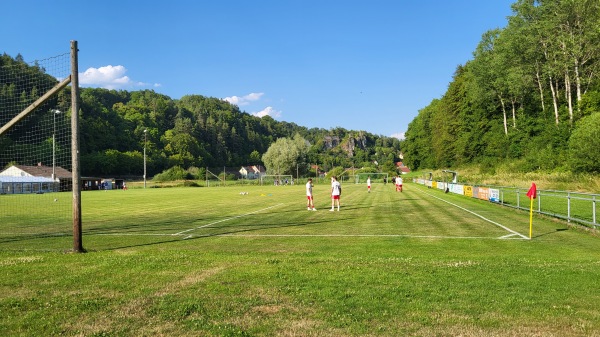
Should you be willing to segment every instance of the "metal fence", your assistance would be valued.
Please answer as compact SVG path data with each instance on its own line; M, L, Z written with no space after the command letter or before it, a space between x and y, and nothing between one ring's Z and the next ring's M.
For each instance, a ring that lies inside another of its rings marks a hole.
M579 223L591 226L595 228L599 226L596 209L597 209L597 203L600 199L600 194L595 194L550 190L538 190L536 199L534 202L534 211L538 213ZM526 195L528 189L523 189L507 187L493 187L499 189L501 197L500 203L506 206L529 210L529 199Z
M600 225L597 215L597 203L600 199L600 194L550 190L538 190L536 198L534 202L534 212L566 220L594 228L600 227ZM482 185L457 184L451 183L431 181L423 179L415 179L414 182L436 188L444 190L451 193L461 194L472 197L478 197L474 194L468 194L465 192L484 188L490 191L488 200L506 206L529 211L530 201L526 195L528 190L514 187ZM481 195L477 198L481 199Z

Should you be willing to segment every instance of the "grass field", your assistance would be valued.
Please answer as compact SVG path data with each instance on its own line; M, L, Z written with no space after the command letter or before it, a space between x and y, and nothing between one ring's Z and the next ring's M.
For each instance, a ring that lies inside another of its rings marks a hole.
M26 216L20 225L16 216L0 223L0 336L454 336L600 336L600 238L593 232L566 226L565 222L534 216L533 238L529 240L529 213L408 183L403 193L395 193L392 185L375 184L370 194L364 185L344 184L341 212L331 212L327 185L315 185L316 212L306 211L304 185L289 186L135 189L127 191L83 192L83 241L87 254L66 253L72 245L68 225L39 224ZM35 235L34 226L49 226L38 231L52 235ZM10 202L1 195L2 208Z

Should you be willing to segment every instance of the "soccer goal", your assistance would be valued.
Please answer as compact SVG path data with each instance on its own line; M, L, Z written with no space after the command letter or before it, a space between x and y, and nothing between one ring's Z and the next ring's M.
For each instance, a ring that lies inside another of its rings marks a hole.
M79 150L79 94L77 41L71 41L71 52L28 63L20 57L14 59L5 54L0 56L0 219L0 237L23 240L28 237L34 239L68 237L68 233L72 230L74 252L83 252L81 225L81 187L83 179L80 175Z
M260 179L261 185L268 184L269 184L277 186L284 185L293 185L294 183L293 176L291 175L262 175Z
M387 183L389 180L388 173L359 173L355 174L355 184L357 184L366 183L368 178L370 177L371 179L371 183Z

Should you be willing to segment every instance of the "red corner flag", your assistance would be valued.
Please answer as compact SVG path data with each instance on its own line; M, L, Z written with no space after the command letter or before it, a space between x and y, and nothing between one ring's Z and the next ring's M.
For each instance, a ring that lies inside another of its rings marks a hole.
M532 183L532 185L528 191L526 195L531 199L535 199L537 195L537 191L535 183Z

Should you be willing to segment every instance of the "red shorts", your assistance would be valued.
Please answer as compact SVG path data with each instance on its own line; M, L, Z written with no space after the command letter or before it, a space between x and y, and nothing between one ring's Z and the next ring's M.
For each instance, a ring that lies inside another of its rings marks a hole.
M338 195L332 195L332 199L337 200L341 199L340 198L340 196Z
M311 196L307 196L308 201L309 200L313 200L313 197Z

